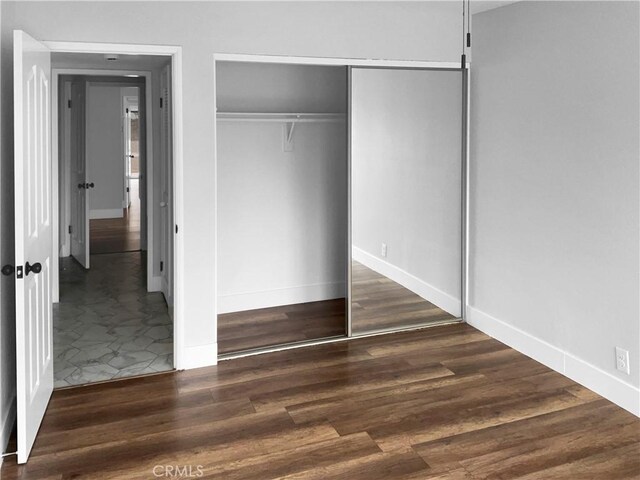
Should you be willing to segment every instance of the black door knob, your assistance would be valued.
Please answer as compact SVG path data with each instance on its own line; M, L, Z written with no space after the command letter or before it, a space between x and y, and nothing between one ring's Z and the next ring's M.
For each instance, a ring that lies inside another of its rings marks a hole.
M86 186L86 188L94 188L94 183L93 182L85 184Z
M79 190L80 189L86 188L84 183L79 183L78 186Z
M13 274L15 270L15 268L13 265L7 264L2 267L1 272L3 275L8 276Z
M41 272L42 268L41 263L37 262L32 265L28 262L25 265L25 275L29 275L29 273L34 272L32 273L37 274Z

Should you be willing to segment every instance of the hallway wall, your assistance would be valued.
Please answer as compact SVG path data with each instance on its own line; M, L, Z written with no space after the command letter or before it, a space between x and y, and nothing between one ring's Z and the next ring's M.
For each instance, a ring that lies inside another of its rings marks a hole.
M89 196L90 218L115 218L123 216L124 179L125 174L123 157L122 108L121 89L120 85L111 85L94 82L89 82L87 86L87 106L86 129L88 181L94 183L95 187L88 192Z

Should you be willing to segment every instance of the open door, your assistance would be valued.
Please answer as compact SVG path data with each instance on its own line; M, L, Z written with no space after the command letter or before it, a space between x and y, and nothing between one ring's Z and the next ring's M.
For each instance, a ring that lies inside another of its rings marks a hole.
M85 268L90 268L89 241L89 213L88 190L92 184L87 183L86 140L86 82L78 81L71 84L71 105L70 184L71 191L70 200L70 210L71 214L70 229L70 254Z
M29 455L52 393L54 384L52 346L52 212L51 167L50 52L47 47L21 31L14 31L14 91L15 155L14 159L15 187L16 336L17 422L17 463L25 463Z
M171 66L167 65L162 72L160 81L162 98L161 109L161 198L160 202L161 212L161 234L160 238L161 248L161 259L162 291L169 306L173 306L173 226L174 222L173 215L173 148L171 82Z

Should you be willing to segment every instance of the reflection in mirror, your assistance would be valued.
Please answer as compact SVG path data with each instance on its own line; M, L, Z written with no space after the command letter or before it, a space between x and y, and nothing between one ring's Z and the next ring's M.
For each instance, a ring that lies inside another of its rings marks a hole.
M462 73L458 71L371 69L353 68L351 79L351 205L352 244L351 287L351 326L353 335L454 321L461 315L462 215Z

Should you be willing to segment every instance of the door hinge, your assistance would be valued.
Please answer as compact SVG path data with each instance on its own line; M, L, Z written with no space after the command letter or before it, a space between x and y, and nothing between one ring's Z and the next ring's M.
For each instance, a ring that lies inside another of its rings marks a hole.
M72 101L70 100L68 100L68 108L71 108L72 104Z
M127 107L126 109L126 114L130 113L129 112L129 110Z
M129 193L130 189L129 191L129 187L126 187L126 192Z
M17 266L16 269L16 275L17 279L22 279L23 277L23 266Z
M71 234L72 232L72 227L70 224L68 227L68 233Z
M163 108L163 99L164 98L160 97L160 108Z
M175 232L177 235L178 231L178 226L176 223L175 228Z
M164 271L163 270L163 261L160 261L160 272Z

